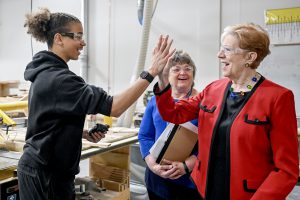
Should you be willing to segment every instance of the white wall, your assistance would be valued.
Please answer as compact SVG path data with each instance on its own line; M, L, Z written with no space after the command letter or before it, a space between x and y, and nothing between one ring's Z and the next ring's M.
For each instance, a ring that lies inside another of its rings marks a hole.
M89 82L101 86L107 90L109 85L113 94L123 89L127 86L137 59L141 37L142 26L138 23L137 12L137 0L89 0L89 42L88 50L89 54ZM215 58L215 54L218 48L219 22L219 1L208 3L202 3L197 0L192 0L188 3L178 0L170 1L159 1L156 11L153 18L149 44L149 49L145 68L149 67L152 50L160 34L169 34L174 40L174 45L178 49L183 49L189 52L194 60L198 67L197 78L198 86L198 90L213 79L218 78L218 63ZM0 80L7 80L16 79L23 80L23 72L26 65L31 59L31 39L23 26L25 19L25 14L30 12L30 0L25 0L21 1L15 0L0 0L0 41L2 45L0 52L0 66L6 67L4 73L0 73ZM39 7L48 7L51 12L67 12L80 17L81 5L81 1L77 0L66 0L62 1L56 0L49 1L33 0L33 12ZM46 44L42 44L33 40L33 54L41 50L46 49ZM71 61L69 64L71 69L79 75L79 61ZM204 30L201 24L206 23L207 17L209 20L208 26ZM207 7L204 13L202 7ZM205 66L212 66L209 70ZM209 19L211 14L215 17ZM213 55L209 52L213 50ZM9 14L13 11L13 15Z
M113 94L127 87L138 58L142 31L142 26L139 24L137 14L137 0L124 0L120 1L116 0L90 0L89 5L90 10L89 17L89 64L90 68L89 72L89 81L95 84L100 85L106 89L110 88ZM174 40L174 46L178 49L182 49L190 53L198 68L196 83L198 90L212 80L218 78L218 61L214 58L218 48L219 28L219 1L211 2L206 4L196 0L190 0L188 3L181 0L173 0L171 1L159 1L152 20L147 58L145 68L149 67L151 59L151 52L160 34L169 34ZM202 25L208 22L204 19L209 19L208 25L204 29ZM210 19L210 15L216 16ZM202 12L204 7L206 12ZM210 66L209 68L204 66Z
M300 53L300 45L293 45L277 46L271 45L271 54L265 58L258 70L263 75L267 78L281 85L290 89L294 92L296 105L297 116L300 117L300 61L299 57ZM267 29L264 20L264 11L267 9L275 9L295 7L300 7L300 0L265 0L261 1L257 0L252 1L242 0L226 0L222 2L222 17L221 21L222 31L225 26L232 24L247 22L253 22L259 24L263 27Z
M31 51L31 37L26 32L26 28L24 28L25 14L30 13L31 7L30 0L0 0L0 42L1 46L0 51L0 68L1 66L0 80L19 80L24 81L23 74L25 68L27 64L31 59L32 55ZM79 17L80 17L80 12L81 6L79 0L66 0L62 1L56 0L47 1L39 0L33 0L33 10L35 11L39 7L48 7L51 12L67 12ZM39 51L47 48L46 44L41 43L37 42L33 38L33 54ZM70 68L75 70L75 72L79 72L78 63L73 63L70 63Z
M190 53L198 68L196 79L196 88L200 90L211 81L220 77L219 63L216 55L219 48L219 36L221 31L227 25L244 22L252 22L264 25L264 9L300 7L300 0L250 0L216 0L208 1L190 0L186 1L178 0L159 0L152 22L147 58L145 68L149 67L152 50L160 34L169 34L174 40L174 47L185 50ZM136 64L140 44L142 27L138 24L137 11L137 0L88 0L88 14L89 20L88 31L88 53L89 71L88 82L102 87L110 93L114 94L126 88L129 84L133 70ZM30 12L30 0L0 0L0 66L2 70L0 74L0 80L9 80L16 79L23 80L23 72L27 63L31 60L31 53L30 36L26 34L26 30L23 26L26 13ZM295 87L295 81L288 84L289 76L293 75L299 64L297 57L300 53L299 45L283 47L272 47L272 54L263 64L261 70L269 77L288 87ZM49 1L41 0L33 0L33 11L40 7L47 7L53 12L67 12L81 17L81 0L53 0ZM276 74L281 73L278 65L289 68L291 72L285 74L284 78L279 78L263 68L263 67L276 64ZM73 61L69 64L72 71L79 74L80 61ZM46 45L33 41L33 53L45 49ZM296 101L300 102L300 95L296 94Z

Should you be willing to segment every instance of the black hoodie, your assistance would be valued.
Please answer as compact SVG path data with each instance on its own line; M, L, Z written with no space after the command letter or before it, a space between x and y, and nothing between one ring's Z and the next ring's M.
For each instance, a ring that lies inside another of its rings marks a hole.
M82 134L86 114L93 114L100 113L106 115L110 115L113 98L102 89L85 83L83 79L70 71L66 62L54 53L47 51L41 51L34 56L32 61L27 66L24 75L25 79L32 82L29 93L29 110L28 125L23 156L18 163L36 168L45 168L58 175L73 176L79 172L79 165L82 143Z

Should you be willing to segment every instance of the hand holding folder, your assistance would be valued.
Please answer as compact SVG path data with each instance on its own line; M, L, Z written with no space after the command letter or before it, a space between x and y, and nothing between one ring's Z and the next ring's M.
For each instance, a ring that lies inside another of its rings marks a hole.
M177 125L170 123L168 125L158 139L154 144L150 150L150 153L156 158L156 162L160 164L163 159L174 161L184 161L191 153L194 147L197 142L198 137L197 132L197 126L196 126L190 122L187 122L183 124Z

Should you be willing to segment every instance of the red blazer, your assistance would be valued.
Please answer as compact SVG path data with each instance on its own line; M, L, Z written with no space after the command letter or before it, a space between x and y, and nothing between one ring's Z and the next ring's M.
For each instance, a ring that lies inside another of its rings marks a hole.
M251 95L248 101L237 115L231 127L230 134L230 200L283 200L291 191L297 182L299 174L298 141L297 134L297 126L293 93L289 90L278 85L268 80L264 80ZM216 131L218 118L220 118L224 104L230 80L226 78L214 82L209 85L199 94L186 100L182 100L176 103L172 99L171 94L171 90L166 88L163 92L157 93L159 89L156 84L154 89L159 110L164 120L179 124L198 117L198 142L199 146L198 161L195 165L192 173L192 177L202 197L205 197L211 144L212 137Z

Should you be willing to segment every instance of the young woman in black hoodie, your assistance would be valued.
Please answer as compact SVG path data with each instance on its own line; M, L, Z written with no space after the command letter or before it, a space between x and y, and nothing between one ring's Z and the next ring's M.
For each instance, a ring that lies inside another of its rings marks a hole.
M81 50L86 45L83 38L83 28L79 19L69 14L63 13L52 13L45 8L36 13L26 15L25 27L28 27L28 31L37 41L47 42L48 50L42 51L34 55L33 59L27 66L24 74L25 80L32 81L29 93L29 108L28 125L24 152L19 162L18 168L19 192L21 200L38 199L62 199L66 200L75 198L74 185L75 176L79 171L79 164L83 137L90 141L97 142L104 136L100 131L90 136L83 129L86 114L100 113L109 116L118 117L142 94L156 75L161 74L167 60L175 50L169 52L172 41L168 42L168 37L160 37L153 54L152 64L148 71L144 71L139 79L127 89L115 96L108 95L102 88L87 84L82 78L70 71L67 62L71 60L77 60Z

